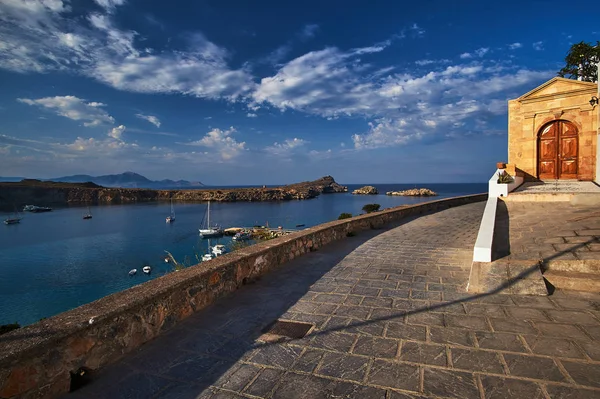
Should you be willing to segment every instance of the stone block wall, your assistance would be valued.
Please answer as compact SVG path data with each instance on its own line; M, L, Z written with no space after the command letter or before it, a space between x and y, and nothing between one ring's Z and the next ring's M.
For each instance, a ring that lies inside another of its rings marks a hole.
M485 200L486 193L429 202L411 206L403 206L339 221L334 221L249 247L153 280L0 336L0 398L55 398L70 391L71 373L82 367L94 370L106 366L167 330L178 322L289 260L346 237L348 232L357 232L381 227L406 217Z
M508 161L524 172L526 180L536 180L538 176L538 133L545 124L557 120L563 120L571 122L577 127L579 135L578 162L578 180L594 180L596 171L598 136L598 112L599 106L592 107L588 101L597 94L597 84L560 78L555 78L515 100L509 100L508 153Z

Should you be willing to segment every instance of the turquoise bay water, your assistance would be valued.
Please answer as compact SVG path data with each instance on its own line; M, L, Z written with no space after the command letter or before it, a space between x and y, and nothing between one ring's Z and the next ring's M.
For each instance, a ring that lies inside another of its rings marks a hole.
M196 253L200 256L207 251L208 241L200 238L198 232L206 207L206 203L174 203L177 221L171 225L164 222L170 211L169 203L161 203L95 206L91 208L93 219L82 220L88 208L76 207L59 208L50 213L26 214L21 223L16 225L0 225L0 324L17 322L26 325L166 274L172 271L170 264L164 262L165 250L171 252L180 263L186 259L192 264L196 264ZM385 208L428 201L433 198L390 197L384 195L385 191L413 188L414 185L392 184L388 185L375 185L382 194L375 196L355 196L348 193L322 195L313 200L279 202L261 202L211 203L211 220L225 227L263 225L268 222L271 227L295 228L298 223L309 227L336 219L342 211L358 215L365 204L376 203ZM424 184L441 195L435 199L486 192L488 187L484 184ZM152 275L144 275L140 269L145 265L152 265ZM229 243L230 237L217 240L211 240L210 244ZM132 277L128 276L128 270L138 268L138 274ZM349 192L361 186L349 185Z

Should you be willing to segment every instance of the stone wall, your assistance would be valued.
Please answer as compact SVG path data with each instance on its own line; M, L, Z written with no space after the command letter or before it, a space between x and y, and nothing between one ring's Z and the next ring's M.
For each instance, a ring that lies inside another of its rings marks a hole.
M591 97L597 95L597 84L561 78L554 78L544 84L517 99L509 101L508 161L525 172L525 180L535 180L538 176L538 133L545 124L557 120L563 120L571 122L577 127L579 135L578 180L594 180L596 167L597 129L598 106L592 107L589 103Z
M316 250L329 243L347 237L347 233L382 227L405 217L485 200L486 193L429 202L412 206L403 206L339 221L334 221L236 251L207 262L153 280L0 336L0 398L53 398L70 391L71 373L81 368L97 369L116 361L124 355L167 330L176 323L282 264L305 253Z

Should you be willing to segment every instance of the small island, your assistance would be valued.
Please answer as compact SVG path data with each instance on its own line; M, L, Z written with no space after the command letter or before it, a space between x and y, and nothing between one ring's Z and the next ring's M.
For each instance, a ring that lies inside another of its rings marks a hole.
M378 189L373 186L365 186L360 188L353 191L352 194L357 195L377 195L378 193Z
M402 191L392 191L386 192L386 195L397 196L435 196L439 195L435 192L429 189L425 188L413 188L415 189L411 189Z

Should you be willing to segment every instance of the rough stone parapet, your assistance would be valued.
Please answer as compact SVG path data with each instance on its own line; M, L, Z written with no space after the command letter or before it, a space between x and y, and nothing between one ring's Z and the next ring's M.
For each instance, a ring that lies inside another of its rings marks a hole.
M72 372L82 367L98 369L116 361L124 355L163 333L179 321L201 310L218 299L255 280L265 273L294 258L346 237L348 233L378 228L406 217L485 200L486 193L429 202L420 205L398 207L371 214L362 215L349 219L330 222L234 252L215 259L150 281L0 336L0 398L13 398L19 397L54 398L69 391Z

